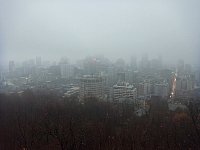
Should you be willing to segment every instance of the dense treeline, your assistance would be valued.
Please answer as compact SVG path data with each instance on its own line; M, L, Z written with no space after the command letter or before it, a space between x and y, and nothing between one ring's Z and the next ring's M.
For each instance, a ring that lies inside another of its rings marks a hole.
M169 112L167 102L155 98L151 100L150 107L150 112L141 117L134 116L134 105L126 102L118 104L103 101L93 98L85 99L84 104L79 102L77 98L73 97L69 98L60 98L55 95L57 94L32 93L31 91L27 91L22 95L12 95L8 96L4 94L0 95L0 150L48 150L91 150L95 149L104 150L118 150L123 149L127 150L140 149L146 149L150 150L161 149L200 149L200 143L198 123L194 117L199 117L194 111L186 111L178 110L174 112Z

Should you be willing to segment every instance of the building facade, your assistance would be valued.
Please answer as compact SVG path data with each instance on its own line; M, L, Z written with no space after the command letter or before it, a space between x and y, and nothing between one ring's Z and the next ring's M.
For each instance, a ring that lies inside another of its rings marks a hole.
M84 98L91 97L96 97L101 99L104 98L104 91L103 78L100 76L90 75L86 75L81 78L80 79L80 99L83 100Z
M69 79L69 78L73 77L73 68L70 64L66 63L62 63L61 65L60 63L61 77L61 78L65 79Z
M117 83L117 84L113 86L113 100L115 101L119 101L123 99L127 99L136 100L137 96L137 91L135 87L126 82L121 82Z

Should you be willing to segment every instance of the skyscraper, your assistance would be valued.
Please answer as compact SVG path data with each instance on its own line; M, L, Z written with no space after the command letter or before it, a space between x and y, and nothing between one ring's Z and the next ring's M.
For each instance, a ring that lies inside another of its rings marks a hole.
M62 63L60 64L61 74L61 78L68 79L72 77L73 75L73 68L70 64L66 63Z
M178 76L179 76L183 75L184 71L184 67L185 63L184 65L184 60L179 60L177 64L177 66Z
M36 66L41 66L42 64L42 62L41 57L36 57Z
M10 73L14 72L15 69L15 65L14 61L9 61L9 71Z
M132 55L130 65L131 66L131 70L137 70L137 59L134 55L133 57Z

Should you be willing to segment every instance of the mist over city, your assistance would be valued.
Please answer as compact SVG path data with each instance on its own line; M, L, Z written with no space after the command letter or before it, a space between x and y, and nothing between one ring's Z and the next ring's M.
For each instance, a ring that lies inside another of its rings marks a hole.
M179 59L185 59L185 61L196 64L198 63L199 46L199 37L200 33L199 28L200 22L199 1L193 0L189 2L185 0L171 0L163 2L156 0L151 2L141 1L100 1L64 1L47 1L43 0L41 1L21 0L17 1L13 0L1 0L1 16L1 53L6 59L6 61L13 60L24 60L27 58L34 58L40 56L47 60L59 60L61 56L66 56L73 61L89 55L102 55L115 60L120 57L124 59L130 59L130 55L136 55L140 58L144 53L148 53L150 57L154 57L158 55L162 55L165 61L173 61L175 62Z
M200 41L200 0L172 0L164 1L154 0L150 1L140 0L127 1L113 0L104 1L88 0L84 1L78 0L70 1L56 0L0 0L0 150L91 150L95 149L104 150L183 150L200 150Z

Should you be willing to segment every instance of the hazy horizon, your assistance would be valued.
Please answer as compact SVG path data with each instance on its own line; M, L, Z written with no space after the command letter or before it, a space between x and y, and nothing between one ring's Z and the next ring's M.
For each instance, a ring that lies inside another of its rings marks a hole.
M74 1L64 1L60 0L56 1L52 1L40 0L42 1L21 0L17 1L13 0L0 0L0 47L1 63L10 60L24 60L40 56L45 60L58 60L64 56L68 57L71 61L81 59L87 56L102 55L112 60L119 58L125 59L129 61L131 56L141 57L144 53L148 53L149 57L156 57L162 55L163 60L169 62L175 62L180 59L184 59L187 63L199 64L198 57L200 53L200 45L199 41L200 35L200 11L199 7L200 1L196 0L187 1L185 0L178 0L160 1L156 0L152 1L108 1L90 1L88 0L83 2L78 0Z

